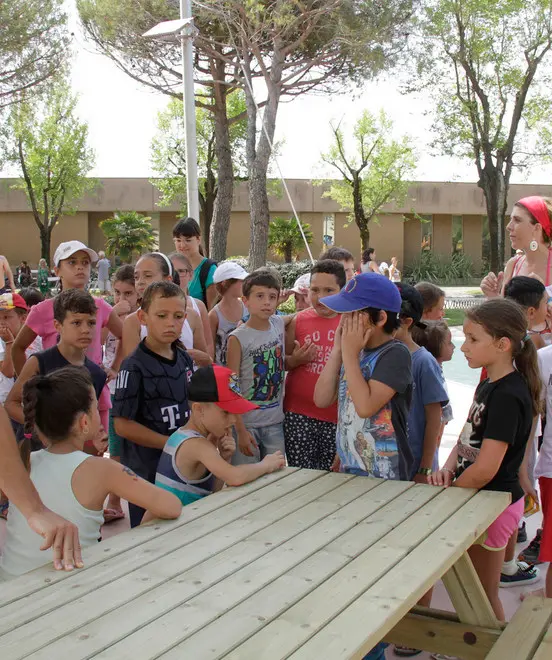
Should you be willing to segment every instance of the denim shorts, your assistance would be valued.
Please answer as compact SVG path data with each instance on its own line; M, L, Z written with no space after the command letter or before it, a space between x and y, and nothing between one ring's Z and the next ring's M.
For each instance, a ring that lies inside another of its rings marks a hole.
M257 463L264 458L267 454L271 454L279 450L285 454L285 445L283 427L283 422L263 427L247 428L247 430L253 437L257 443L257 447L252 457L246 456L240 452L238 446L232 460L232 465L237 465Z

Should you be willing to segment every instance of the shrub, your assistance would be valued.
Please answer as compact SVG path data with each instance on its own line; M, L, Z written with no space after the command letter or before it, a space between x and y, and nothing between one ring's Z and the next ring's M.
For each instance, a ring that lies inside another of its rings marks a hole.
M473 261L466 255L459 253L454 254L449 257L444 257L436 254L430 251L426 251L421 253L419 258L404 268L404 279L408 280L415 283L421 281L428 281L443 285L463 283L470 283L477 275L474 271Z

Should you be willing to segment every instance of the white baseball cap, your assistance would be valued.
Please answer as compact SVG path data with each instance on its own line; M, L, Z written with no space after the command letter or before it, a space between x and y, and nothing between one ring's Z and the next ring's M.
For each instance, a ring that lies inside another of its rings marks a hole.
M310 281L311 277L310 273L306 273L298 278L295 282L291 290L292 292L304 295L308 292L310 285Z
M218 265L213 276L213 281L215 284L231 279L244 280L248 274L246 270L236 262L232 261L226 261Z
M96 252L79 241L65 241L65 243L60 243L54 253L54 266L59 266L59 262L69 258L70 256L76 252L85 252L89 256L92 263L98 262L98 256Z

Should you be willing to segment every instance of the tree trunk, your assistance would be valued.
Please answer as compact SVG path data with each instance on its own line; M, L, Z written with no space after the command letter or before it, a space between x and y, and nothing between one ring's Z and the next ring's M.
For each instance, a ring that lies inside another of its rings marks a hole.
M368 249L369 245L370 233L368 221L364 210L362 196L360 172L358 171L353 171L352 174L353 180L352 184L353 210L355 221L360 233L361 251Z
M266 264L266 260L268 245L268 229L270 220L268 196L266 185L266 171L257 172L255 168L249 180L249 195L251 211L251 228L249 258L249 264L250 272Z
M363 228L359 226L360 238L361 248L361 252L363 252L369 248L370 240L370 231L368 227L368 223L367 222Z
M202 220L201 225L202 243L206 255L210 256L210 232L213 216L213 211L217 193L216 178L212 170L208 169L206 174L206 178L203 185L203 190L200 194L200 204Z
M285 245L284 254L285 262L287 263L291 263L293 259L292 246L291 242L290 242Z
M50 264L51 254L50 255L51 245L51 235L53 228L42 227L40 231L41 247L41 258L44 258L48 264ZM47 222L47 220L44 221Z
M485 198L489 228L490 242L490 269L496 273L503 270L505 257L504 234L504 222L507 206L507 197L509 184L501 170L492 165L486 165L478 182L478 186L483 190Z

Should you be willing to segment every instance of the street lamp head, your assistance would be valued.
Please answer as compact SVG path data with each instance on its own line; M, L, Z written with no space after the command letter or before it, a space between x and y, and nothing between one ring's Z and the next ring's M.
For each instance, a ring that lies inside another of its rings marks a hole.
M193 18L183 18L179 19L161 22L151 29L142 35L145 38L170 41L177 40L183 36L187 36L187 32L193 29Z

